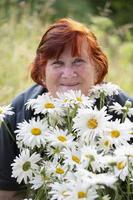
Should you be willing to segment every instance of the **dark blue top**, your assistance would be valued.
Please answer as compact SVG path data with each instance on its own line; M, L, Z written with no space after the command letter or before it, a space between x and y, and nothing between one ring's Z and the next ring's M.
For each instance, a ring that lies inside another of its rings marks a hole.
M19 185L16 181L16 179L11 177L12 172L11 171L11 163L13 163L14 158L19 154L19 150L16 144L11 137L7 131L7 130L2 123L2 125L0 129L0 190L17 190L21 189L21 185ZM11 132L14 133L14 138L15 136L14 130L16 130L16 125L24 120L29 120L32 116L32 115L31 111L25 109L25 103L30 99L36 98L37 96L47 92L47 89L46 89L41 86L36 84L15 98L12 103L12 106L14 109L15 114L11 116L6 116L6 123ZM120 95L115 95L112 100L111 98L110 100L110 104L112 104L112 102L117 102L121 104L122 105L124 105L127 99L131 100L131 101L133 105L133 99L132 99L128 97L123 93L118 94ZM117 117L115 113L114 115L114 119ZM133 121L133 117L129 120Z

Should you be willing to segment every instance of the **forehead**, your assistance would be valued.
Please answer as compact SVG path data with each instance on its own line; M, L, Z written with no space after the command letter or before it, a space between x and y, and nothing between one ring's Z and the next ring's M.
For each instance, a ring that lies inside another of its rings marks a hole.
M65 46L62 52L59 57L61 58L62 56L67 55L71 55L73 57L77 56L80 57L89 57L89 48L88 43L86 39L84 39L79 45L78 42L74 44L69 44L65 45Z

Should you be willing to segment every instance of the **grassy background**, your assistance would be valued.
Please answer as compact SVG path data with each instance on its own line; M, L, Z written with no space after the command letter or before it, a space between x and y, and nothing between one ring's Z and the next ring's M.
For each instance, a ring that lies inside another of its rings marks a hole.
M0 36L1 40L0 45L0 89L1 93L0 98L0 105L6 104L10 102L17 94L28 87L34 83L30 80L29 66L35 56L35 52L39 42L48 24L40 22L36 17L32 17L24 15L18 23L17 23L14 15L8 22L2 23L0 25ZM87 24L90 28L95 34L97 36L104 51L107 55L109 59L109 73L106 79L110 81L119 85L123 90L131 96L133 95L133 88L132 90L133 82L133 77L132 79L133 71L133 42L131 42L130 37L131 37L129 32L126 32L128 40L122 41L116 32L112 31L114 26L113 22L105 17L92 17L92 25Z

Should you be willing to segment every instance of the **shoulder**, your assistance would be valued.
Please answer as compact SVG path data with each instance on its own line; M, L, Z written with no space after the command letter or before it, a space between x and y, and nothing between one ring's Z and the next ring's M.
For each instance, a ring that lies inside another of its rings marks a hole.
M125 103L128 99L132 104L133 107L133 98L128 95L123 91L119 91L119 93L118 94L113 96L113 101L115 101L122 105L123 107Z
M105 93L106 98L107 96L107 102L113 104L111 103L118 102L120 104L122 105L120 106L124 106L126 101L129 100L132 104L133 107L133 98L131 97L124 91L119 87L119 85L109 82L104 82L100 84L99 83L98 90L104 91Z
M47 92L47 89L42 87L43 86L39 85L36 84L32 86L31 87L24 91L14 98L12 102L12 107L16 110L14 111L19 112L28 100L31 99L35 98L40 94Z
M118 103L123 107L124 107L127 101L130 101L131 105L132 108L133 106L133 98L128 95L123 91L120 90L119 93L108 98L107 103L108 107L112 105L117 102ZM114 111L112 113L112 111L110 112L109 110L109 113L113 114L113 119L119 118L117 119L122 119L122 114L117 115ZM131 115L132 116L128 117L133 123L133 116Z
M13 116L7 116L7 118L5 119L8 123L10 127L13 131L16 129L17 124L23 121L24 120L29 120L31 118L32 114L33 113L29 110L27 110L25 105L28 100L34 98L35 98L39 95L43 93L47 92L47 89L42 87L42 86L36 84L32 86L31 87L24 91L14 98L11 104L12 108L13 108L14 114Z

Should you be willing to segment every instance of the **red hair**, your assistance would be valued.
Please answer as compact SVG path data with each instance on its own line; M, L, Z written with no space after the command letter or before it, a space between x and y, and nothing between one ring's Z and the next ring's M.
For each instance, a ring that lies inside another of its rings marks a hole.
M63 18L65 19L61 19L49 27L45 34L43 36L38 47L36 52L36 56L34 62L32 66L31 75L32 79L37 83L41 85L44 85L45 77L45 69L47 61L52 58L57 58L57 60L63 51L66 45L71 45L71 48L72 56L80 56L80 53L82 42L85 38L86 39L88 43L88 54L92 63L98 72L97 81L96 83L101 83L103 80L108 71L108 63L106 55L103 53L99 45L95 36L87 27L82 24L71 19L69 19Z

